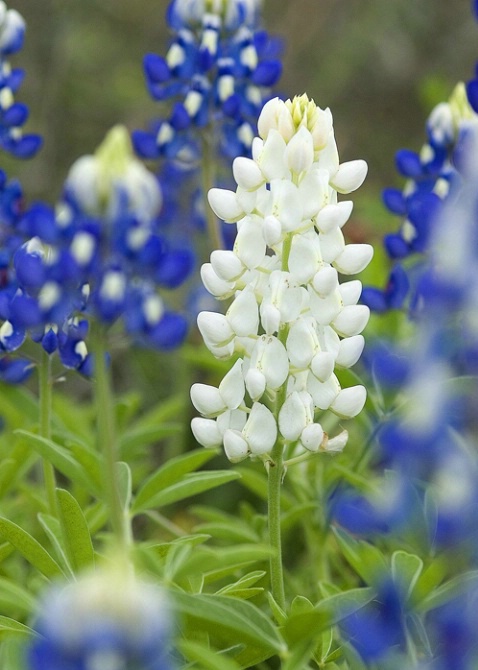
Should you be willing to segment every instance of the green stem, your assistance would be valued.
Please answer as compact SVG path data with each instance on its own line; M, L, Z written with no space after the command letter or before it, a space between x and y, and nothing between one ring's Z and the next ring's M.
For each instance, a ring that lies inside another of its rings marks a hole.
M281 512L280 499L283 470L283 445L281 440L278 440L272 451L268 472L268 518L269 542L272 552L270 563L270 578L272 595L279 606L285 610L285 596L282 559L281 526Z
M210 251L217 249L224 249L224 242L222 237L221 226L222 225L211 208L208 201L207 196L208 191L214 186L214 159L210 137L210 133L204 133L202 139L202 149L201 172L202 188L208 236L210 245Z
M117 469L118 455L114 401L112 389L111 371L106 358L107 346L106 329L99 326L93 336L93 340L95 367L95 395L97 415L97 428L98 448L103 457L103 480L105 497L109 507L111 524L115 539L120 548L126 549L130 543L131 533L128 519L122 507L119 486Z
M41 359L38 367L39 381L39 435L47 440L51 438L52 393L51 364L51 358L48 353L42 349ZM47 499L49 512L56 517L56 481L54 467L45 457L43 460L43 476Z

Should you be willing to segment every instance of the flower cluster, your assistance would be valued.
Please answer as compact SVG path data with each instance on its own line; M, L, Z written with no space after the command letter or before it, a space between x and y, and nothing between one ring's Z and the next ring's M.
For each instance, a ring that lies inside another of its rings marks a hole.
M29 331L49 355L58 350L64 366L89 372L89 359L85 341L88 325L85 315L93 315L98 321L110 324L122 317L127 332L138 342L149 347L170 348L183 341L187 328L185 316L168 311L158 291L159 287L173 288L179 285L191 270L194 260L190 251L181 249L170 249L157 229L157 218L161 203L161 194L156 178L134 157L126 128L118 127L113 129L95 155L82 157L72 167L66 181L63 198L55 209L41 203L35 203L16 220L16 229L22 236L10 258L10 267L5 269L7 281L1 295L0 316L5 320L0 330L1 347L8 352L18 350Z
M149 92L153 99L160 101L171 101L170 117L154 123L151 131L137 131L132 135L136 151L142 158L155 159L162 156L198 160L201 156L201 140L197 133L198 128L213 127L219 140L220 151L231 157L249 154L259 112L281 74L281 64L277 57L278 46L265 32L259 29L259 9L257 0L171 0L166 18L174 35L166 57L148 53L144 60L144 69Z
M395 188L385 188L383 195L384 204L390 212L401 217L401 223L398 231L385 236L384 242L385 250L394 263L385 288L364 287L361 301L375 311L383 312L389 309L400 309L407 301L412 314L420 308L422 297L417 288L428 250L430 236L438 216L453 187L460 165L461 150L469 125L476 116L469 102L465 85L460 83L456 87L449 101L438 104L431 113L426 124L427 140L419 153L406 149L399 150L396 155L396 165L399 172L407 181L403 191ZM414 261L405 268L403 263L407 258Z
M200 272L207 290L220 299L235 298L225 314L200 312L197 323L207 347L218 359L239 356L218 387L195 383L191 390L192 403L204 418L193 418L192 429L197 441L205 446L223 445L230 461L269 454L278 440L297 449L311 451L341 449L346 441L346 432L330 442L316 416L328 408L341 418L350 418L361 412L367 393L362 385L342 389L334 368L348 368L356 363L365 344L361 333L369 318L369 307L357 304L362 289L359 279L339 284L339 273L351 276L361 271L372 258L372 248L365 244L345 244L342 228L352 212L352 201L338 202L337 193L348 193L361 186L368 168L363 160L339 163L330 110L322 110L304 95L285 102L276 98L265 104L258 121L259 135L252 144L253 158L237 157L233 163L236 191L213 188L208 199L217 216L227 222L237 222L237 235L233 250L215 250Z
M34 134L23 134L22 127L27 120L29 112L28 108L24 103L15 102L14 95L20 86L24 76L24 71L18 68L12 69L7 57L20 50L23 45L25 30L25 23L21 15L15 9L7 9L5 2L1 0L0 5L0 147L15 156L21 158L28 158L34 155L39 149L42 143L41 136Z
M81 577L78 581L64 587L54 586L45 594L35 628L40 635L31 642L28 652L29 670L123 670L133 668L140 670L170 670L173 666L169 658L168 648L170 628L170 611L163 593L153 585L137 581L129 574L104 569L94 574Z

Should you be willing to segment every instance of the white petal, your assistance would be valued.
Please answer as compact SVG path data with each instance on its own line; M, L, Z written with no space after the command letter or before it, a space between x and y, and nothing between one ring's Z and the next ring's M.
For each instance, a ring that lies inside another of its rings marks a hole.
M227 282L231 282L236 280L245 272L245 267L239 258L235 255L233 251L227 250L214 250L211 254L211 264L216 274L223 280Z
M219 391L216 387L198 383L194 383L190 391L191 400L195 408L202 414L207 417L214 417L227 409L226 405Z
M309 291L310 301L310 309L314 317L320 325L326 326L330 324L340 313L342 306L340 295L337 290L332 293L325 298L321 298L312 290Z
M260 186L264 182L264 178L260 169L254 160L241 156L234 159L233 164L233 173L236 183L242 188L246 190L254 190Z
M227 457L231 462L236 463L245 459L248 455L249 451L249 447L247 442L244 438L241 433L236 430L227 429L224 434L223 439L224 449Z
M347 443L348 439L348 430L343 430L340 434L328 440L324 446L323 451L328 452L342 452Z
M224 346L231 342L234 337L234 333L227 319L224 315L215 312L205 311L198 314L197 321L198 327L204 340L206 345L211 344L214 346Z
M269 215L264 219L263 229L263 233L264 239L267 245L271 247L278 243L282 236L282 228L280 222L275 216Z
M328 171L320 169L313 169L306 174L300 182L299 187L300 198L303 205L303 219L313 219L323 207L327 205L329 194L329 175Z
M305 284L309 282L320 267L322 260L320 244L316 235L312 236L306 235L294 235L289 258L289 269L295 280L300 284Z
M354 280L345 282L340 285L339 290L344 305L347 306L352 305L356 305L360 297L362 290L362 283L358 280Z
M246 214L239 204L236 197L236 193L233 191L217 188L211 188L208 193L208 201L216 216L222 220L228 222L236 222Z
M340 228L335 228L326 234L319 233L319 237L322 255L324 262L331 263L335 261L343 252L346 247L343 234Z
M364 386L358 385L353 387L342 389L332 403L330 409L335 413L342 418L353 418L363 409L366 399L366 390Z
M336 359L336 365L344 368L348 368L354 365L359 359L362 353L364 347L365 341L362 335L360 334L341 340L338 353Z
M364 305L352 305L344 307L331 324L338 334L344 337L350 337L359 334L365 327L369 319L370 311L368 307Z
M339 287L338 274L336 269L329 265L327 265L320 268L313 278L312 285L316 293L322 298L326 297Z
M335 375L333 375L325 382L319 382L311 372L307 379L307 389L311 396L316 407L323 410L328 409L337 396L340 390L340 385Z
M353 201L344 201L333 205L331 204L325 206L319 213L316 220L317 226L320 232L327 233L336 228L342 228L348 220L351 214L353 207Z
M321 425L316 423L312 423L305 427L300 437L300 441L304 448L310 451L314 452L318 451L321 445L324 438L324 432Z
M217 426L222 437L227 429L232 429L241 432L248 418L248 413L243 410L237 409L235 410L229 410L219 415L216 420Z
M309 130L302 125L287 145L284 156L287 165L290 170L297 174L309 170L312 166L314 158L314 152L313 139Z
M243 435L248 442L251 453L258 455L271 451L277 439L277 426L276 421L271 411L266 407L260 403L254 403L250 414L243 431Z
M262 233L261 226L257 224L256 219L248 218L243 221L237 234L234 245L234 251L239 258L248 269L253 269L259 266L264 259L266 252L266 245Z
M220 298L225 298L232 294L234 287L234 283L225 281L216 274L211 263L206 263L202 265L200 272L202 282L208 292L214 296Z
M284 160L284 156L286 145L284 140L277 130L271 130L264 144L263 149L259 157L258 163L264 177L269 182L275 179L284 179L287 175L287 167Z
M266 379L263 373L255 368L251 368L247 371L245 382L247 391L249 395L254 402L258 401L264 393L266 388Z
M289 358L291 364L299 369L305 369L309 366L312 359L319 347L317 336L310 319L306 319L300 318L292 324L288 334L286 345Z
M223 440L215 420L198 417L194 417L191 422L191 430L197 442L203 446L208 448L212 448L220 446Z
M363 160L359 159L360 160L349 161L341 164L333 177L330 181L331 185L340 193L346 194L355 190L361 186L365 179L368 169L367 163Z
M355 274L362 271L369 263L373 255L373 246L366 244L347 244L341 254L335 258L334 265L340 273L347 275Z
M280 432L285 439L291 441L296 441L299 437L306 425L307 421L307 417L304 405L298 393L294 392L285 401L279 413L278 420Z
M260 316L262 325L266 334L271 335L278 332L280 328L281 322L281 314L279 309L275 306L269 303L262 302L260 310Z
M299 190L292 182L283 180L274 180L271 184L271 191L273 199L273 209L274 213L280 222L284 232L290 232L296 230L302 222L303 218L303 208Z
M276 337L272 336L262 335L256 342L253 350L251 354L251 368L255 367L264 374L268 387L274 390L278 389L286 380L289 370L289 359L285 347Z
M259 311L255 296L252 291L245 290L238 294L234 301L228 309L226 316L233 330L237 336L241 337L256 336L259 326Z
M319 351L314 357L311 362L311 369L314 375L319 381L323 382L327 381L332 374L334 369L335 359L332 353L325 351Z
M229 372L225 376L219 385L219 392L227 408L232 410L237 408L243 403L245 391L245 386L242 371L242 367L243 363L242 359L238 359Z
M291 138L296 130L290 113L282 100L277 97L268 101L263 107L258 120L258 129L260 137L265 140L272 129L280 129L283 136L287 140Z

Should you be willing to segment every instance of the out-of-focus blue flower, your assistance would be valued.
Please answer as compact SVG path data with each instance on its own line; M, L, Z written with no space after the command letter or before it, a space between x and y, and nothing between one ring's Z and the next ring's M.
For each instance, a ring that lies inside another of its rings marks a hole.
M171 622L171 616L168 604L163 593L156 586L134 580L128 573L109 570L84 577L65 587L56 586L50 589L43 598L35 627L39 635L33 641L28 650L28 670L89 670L95 668L106 670L125 670L130 667L139 670L172 670L173 666L168 651Z
M23 134L22 127L28 119L29 111L26 105L15 101L14 95L23 81L24 71L20 69L12 69L8 60L8 56L20 50L23 45L25 29L25 23L23 17L14 9L8 9L4 1L0 2L0 147L18 158L30 158L38 151L42 144L41 136L34 134Z
M400 217L401 221L398 231L385 235L384 244L387 254L394 264L385 288L365 287L360 300L378 313L407 306L415 316L422 303L418 287L421 275L425 271L430 239L436 222L445 202L453 192L455 183L460 181L461 148L469 126L475 117L468 91L463 84L458 84L448 102L437 105L430 114L426 125L427 141L419 153L404 148L396 153L396 164L398 172L408 179L403 192L395 188L386 188L383 193L384 204L391 213Z
M153 124L149 131L134 131L133 136L134 145L138 154L144 158L175 157L188 161L200 159L204 149L203 144L211 144L207 151L232 157L250 154L252 140L256 133L257 118L263 105L271 96L270 90L277 82L281 74L280 45L259 28L259 3L255 0L220 0L216 2L204 1L172 0L167 10L167 19L173 35L166 57L148 53L144 59L144 69L148 90L152 98L161 102L169 101L169 112ZM203 131L208 128L214 131L205 136Z

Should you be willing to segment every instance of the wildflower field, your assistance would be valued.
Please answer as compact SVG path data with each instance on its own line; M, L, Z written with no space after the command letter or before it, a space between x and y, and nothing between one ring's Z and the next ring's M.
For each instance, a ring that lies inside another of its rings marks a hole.
M478 2L386 0L205 0L0 2L0 670L314 670L478 670L478 145Z

